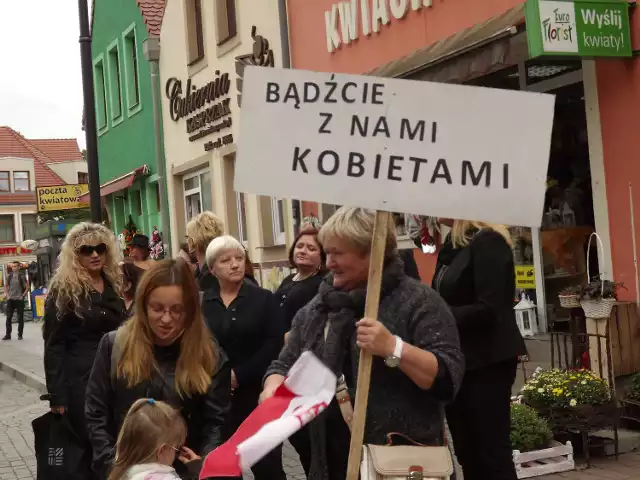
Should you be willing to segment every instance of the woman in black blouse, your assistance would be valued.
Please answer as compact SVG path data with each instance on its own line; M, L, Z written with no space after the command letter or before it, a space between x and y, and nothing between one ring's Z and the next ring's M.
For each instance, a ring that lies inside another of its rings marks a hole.
M439 254L433 286L451 307L458 327L461 347L466 359L466 371L462 385L454 401L447 408L447 419L452 436L456 455L463 469L465 480L513 480L517 478L513 463L510 439L510 405L511 391L516 375L518 357L526 352L524 343L516 324L513 308L515 293L515 274L510 234L505 226L476 222L440 219L440 222L453 228Z
M245 250L239 241L230 236L220 236L213 240L206 249L206 265L213 276L217 279L203 294L203 311L206 322L219 344L228 356L231 373L231 384L233 391L231 406L231 431L235 431L257 406L262 387L262 380L270 363L276 359L283 345L284 335L280 309L274 294L245 279ZM282 468L282 450L278 448L271 452L252 468L256 480L287 480Z
M301 231L295 239L289 252L289 260L291 267L297 269L296 273L287 276L282 282L275 293L283 312L286 331L290 330L293 319L299 309L305 306L317 293L320 283L322 282L326 257L324 251L317 240L318 230L310 227Z

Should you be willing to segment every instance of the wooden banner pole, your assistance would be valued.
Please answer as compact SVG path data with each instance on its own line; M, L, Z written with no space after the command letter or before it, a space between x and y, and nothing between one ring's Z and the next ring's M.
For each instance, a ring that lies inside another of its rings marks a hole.
M368 398L369 393L372 362L372 357L371 353L360 350L357 386L353 420L352 424L351 439L346 480L358 480L361 462ZM380 293L386 243L387 238L390 213L379 211L376 214L370 258L365 309L365 317L377 319L380 300Z

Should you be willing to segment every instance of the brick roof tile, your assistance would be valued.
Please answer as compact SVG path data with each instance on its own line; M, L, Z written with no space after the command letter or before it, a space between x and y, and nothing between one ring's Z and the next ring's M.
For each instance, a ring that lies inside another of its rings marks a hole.
M84 161L76 139L31 139L28 141L32 144L47 156L54 163L70 161Z
M6 126L0 126L0 157L12 157L34 159L35 184L37 186L64 185L65 183L56 173L46 166L47 163L54 163L49 157L23 136L11 128Z
M136 0L147 28L150 35L159 37L166 4L166 0Z

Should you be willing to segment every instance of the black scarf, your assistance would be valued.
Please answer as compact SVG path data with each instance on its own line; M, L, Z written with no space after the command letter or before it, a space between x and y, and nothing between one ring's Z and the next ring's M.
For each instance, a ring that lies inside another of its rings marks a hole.
M320 302L317 306L313 322L309 322L307 335L312 341L309 349L331 369L338 377L342 375L347 355L351 355L352 378L356 381L359 355L359 349L355 348L356 322L363 317L366 297L366 288L344 291L333 286L333 275L329 274L319 286ZM327 480L326 437L325 417L321 416L310 424L312 460L308 480ZM405 275L402 261L396 257L385 264L381 286L381 300L393 291ZM328 329L325 337L325 329L328 325ZM355 384L348 387L355 388Z

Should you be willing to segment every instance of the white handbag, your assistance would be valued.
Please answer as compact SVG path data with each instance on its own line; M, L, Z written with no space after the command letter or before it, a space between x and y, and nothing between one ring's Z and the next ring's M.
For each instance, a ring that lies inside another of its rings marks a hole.
M405 435L391 433L387 436L389 445L384 446L368 444L363 447L363 457L361 467L361 480L404 480L414 477L410 476L410 471L420 471L422 476L416 474L415 478L423 480L449 480L454 471L454 468L450 452L447 446L424 446L419 444L396 446L392 445L392 438L397 435L410 441Z

